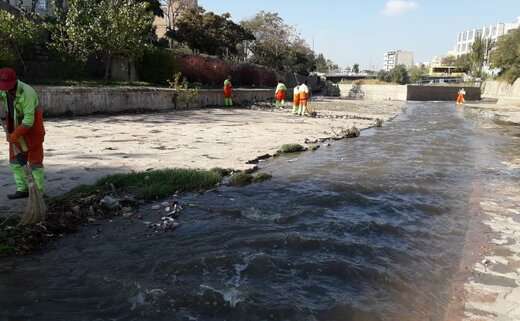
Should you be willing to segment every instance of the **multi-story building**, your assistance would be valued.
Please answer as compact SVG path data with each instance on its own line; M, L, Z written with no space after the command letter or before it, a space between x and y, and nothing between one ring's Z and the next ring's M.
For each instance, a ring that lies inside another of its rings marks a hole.
M477 38L482 37L485 39L491 39L496 42L500 37L506 34L512 30L520 28L520 17L518 17L517 21L512 23L499 23L482 27L482 28L466 30L458 34L456 44L454 51L456 56L459 56L470 53L472 48L473 44Z
M407 67L407 68L411 68L414 64L414 56L413 52L398 50L392 50L394 51L389 51L385 53L384 58L384 70L389 71L393 69L399 65L403 65Z
M159 39L165 37L167 30L172 27L174 22L178 17L184 10L195 9L198 7L198 0L178 0L176 1L171 1L171 5L166 5L162 6L162 8L164 15L163 17L156 17L154 23L155 28L156 26L156 34Z
M6 2L13 7L30 11L34 11L39 14L44 15L48 15L51 11L51 1L49 0L2 0L0 1Z

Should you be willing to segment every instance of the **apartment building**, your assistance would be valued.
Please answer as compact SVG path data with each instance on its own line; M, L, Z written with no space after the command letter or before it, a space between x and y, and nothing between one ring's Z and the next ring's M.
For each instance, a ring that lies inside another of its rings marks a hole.
M51 0L0 0L1 1L6 2L13 7L21 9L23 9L31 11L33 10L37 13L42 15L46 15L50 13L51 11Z
M496 42L500 37L506 34L512 30L520 28L520 17L518 16L517 21L510 23L498 23L481 27L481 28L472 29L461 32L458 34L455 48L454 49L455 56L459 56L470 53L472 48L473 44L478 37L482 37L485 39L491 39Z
M170 6L166 5L162 6L162 9L164 13L164 17L155 17L154 25L156 28L156 34L159 39L165 37L166 33L169 28L178 17L184 10L194 9L198 7L198 0L178 0L173 2Z
M389 71L393 69L399 65L403 65L407 67L407 68L411 68L414 64L414 56L413 52L400 50L393 50L385 53L384 58L384 70Z

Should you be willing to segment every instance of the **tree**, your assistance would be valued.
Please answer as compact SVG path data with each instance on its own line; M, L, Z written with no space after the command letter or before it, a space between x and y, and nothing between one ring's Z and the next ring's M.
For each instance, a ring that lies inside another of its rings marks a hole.
M3 43L0 47L0 64L12 64L19 62L25 70L24 48L33 43L38 39L40 32L36 23L24 15L14 16L16 15L0 9L0 43Z
M85 0L68 0L68 10L58 15L58 21L53 31L52 40L52 46L64 55L75 58L85 62L91 55L95 55L103 59L105 63L105 80L110 79L110 70L113 58L117 56L133 59L138 58L142 55L146 47L153 20L153 15L148 9L148 5L146 1L123 0L101 0L97 1Z
M441 61L442 65L447 66L456 66L457 61L457 57L453 55L448 55L450 56L443 57Z
M514 83L520 76L520 29L517 29L499 39L495 50L491 53L491 66L500 70L499 75L504 79L510 83Z
M421 64L420 66L414 66L410 68L409 73L410 77L410 81L413 83L415 83L421 80L424 76L428 74L428 71L425 65Z
M469 59L471 63L471 67L470 72L475 77L482 77L482 70L485 63L487 50L486 47L486 43L485 39L481 36L476 38L472 46L471 51L469 55Z
M285 61L293 36L295 32L293 28L285 23L278 13L273 13L261 11L256 16L249 20L240 22L242 26L254 34L256 40L250 48L253 54L252 62L274 68L280 70L284 70L287 66Z
M356 74L358 74L360 71L359 64L354 64L352 68L352 72Z
M173 39L190 47L190 48L207 54L220 56L220 57L237 55L241 43L254 40L253 34L231 20L231 16L226 13L222 15L218 15L212 12L206 12L201 8L187 10L183 15L178 18L175 24L175 30L168 31L167 35Z
M323 54L320 53L316 58L315 63L316 67L316 71L317 71L321 73L327 73L331 70L329 70L329 66L327 61Z
M252 19L240 22L242 26L253 34L256 40L251 44L250 49L252 53L251 62L267 66L282 71L288 71L306 74L316 69L315 58L314 52L308 46L303 39L300 38L293 27L286 24L282 18L276 13L261 11Z
M410 77L406 68L404 65L399 65L394 68L394 69L390 71L392 82L397 83L402 85L410 83Z
M377 79L380 81L387 82L392 82L392 76L390 72L384 70L380 70L377 75Z

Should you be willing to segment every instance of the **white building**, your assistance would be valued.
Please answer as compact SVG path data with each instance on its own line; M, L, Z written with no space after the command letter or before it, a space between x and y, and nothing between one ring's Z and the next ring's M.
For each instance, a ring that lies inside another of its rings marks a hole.
M393 69L399 65L403 65L407 67L407 68L411 68L414 64L414 56L413 52L398 50L392 50L394 51L389 51L385 53L384 58L384 70L389 71Z
M31 0L7 0L6 2L12 6L17 8L26 10L30 11L34 10L36 13L45 15L49 13L50 5L51 5L50 0L39 0L35 1Z
M471 52L472 46L476 39L481 36L485 39L492 39L496 42L500 37L506 34L512 30L520 27L520 17L518 17L516 22L510 23L499 23L482 27L483 28L467 30L458 34L457 39L456 45L454 49L456 56L460 56Z
M166 33L170 27L172 27L175 21L183 11L198 8L198 0L178 0L176 1L172 1L170 6L164 5L161 7L163 11L164 15L163 17L155 17L154 25L156 28L156 33L159 39L165 37Z

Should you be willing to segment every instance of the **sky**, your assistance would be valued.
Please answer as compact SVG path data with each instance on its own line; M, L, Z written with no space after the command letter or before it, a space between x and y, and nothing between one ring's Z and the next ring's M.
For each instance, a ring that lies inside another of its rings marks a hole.
M383 66L383 56L385 51L397 49L414 51L416 62L428 62L435 56L442 56L454 48L458 32L500 22L514 22L520 15L520 0L337 0L322 0L318 1L302 0L199 0L199 5L210 11L220 13L229 12L234 20L238 21L252 17L260 10L276 12L289 24L294 26L301 35L317 53L322 53L328 58L344 67L359 63L363 68L378 69Z

